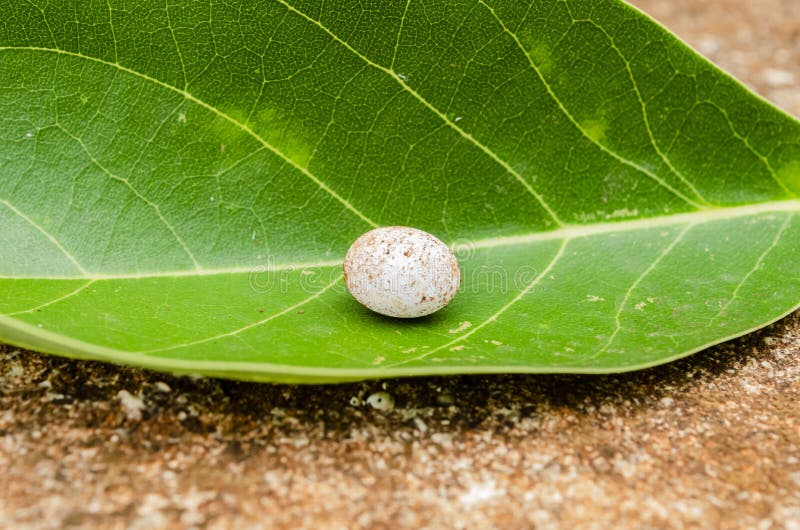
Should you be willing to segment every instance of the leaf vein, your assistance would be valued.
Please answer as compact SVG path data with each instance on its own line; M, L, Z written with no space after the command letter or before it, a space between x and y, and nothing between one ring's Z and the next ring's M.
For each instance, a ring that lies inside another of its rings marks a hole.
M717 109L724 117L734 137L738 140L743 143L746 148L761 162L777 185L789 196L796 196L777 175L768 158L756 150L751 143L747 135L740 134L736 129L727 110L716 104L710 101L700 102L705 103Z
M159 205L153 202L142 194L132 185L128 179L119 176L110 171L106 166L99 161L89 149L81 138L74 135L60 124L56 126L74 141L79 144L91 163L97 167L113 180L123 183L135 196L154 211L161 222L169 231L182 248L194 265L195 269L200 270L201 266L184 240L177 232L174 226L166 218L161 211Z
M60 242L60 241L51 234L31 218L11 204L7 199L0 198L0 202L10 210L33 227L43 235L55 246L59 249L62 253L76 268L80 272L85 276L87 276L88 272L80 263Z
M63 295L28 309L5 314L0 314L0 317L10 317L25 314L29 314L53 305L62 302L79 294L98 280L91 279L77 288Z
M176 49L177 54L181 67L181 72L183 80L183 90L186 90L188 85L187 72L181 48L176 37L173 25L171 20L169 8L169 0L165 0L164 5L165 14L167 19L167 26Z
M401 79L396 72L373 61L361 53L321 23L293 6L284 0L277 0L290 10L318 27L338 43L372 67L385 73L405 90L448 125L452 129L461 136L480 149L494 161L500 165L520 183L537 201L548 214L556 225L563 226L564 224L549 204L540 193L536 191L530 183L515 169L506 161L501 158L479 140L452 121L442 112Z
M508 28L504 22L496 13L494 9L482 0L478 1L490 12L500 25L503 30L513 39L544 86L548 94L567 118L584 137L605 153L621 163L630 167L645 175L686 203L698 209L703 209L705 206L691 199L654 173L646 168L616 153L592 137L570 112L553 90L551 86L520 41L518 36Z
M150 76L117 63L75 52L54 48L26 46L2 46L0 51L34 51L66 55L116 68L124 72L182 95L186 99L202 107L239 128L260 143L270 151L286 161L312 181L325 192L339 202L352 213L372 227L378 227L377 223L369 218L346 199L340 195L324 182L313 174L305 167L297 163L250 128L217 108L186 91Z
M394 69L395 64L399 47L404 24L408 10L411 0L407 0L404 9L403 13L401 17L399 26L395 42L392 59L389 67L390 71Z
M515 296L494 313L481 323L471 328L470 330L456 338L437 347L427 351L416 357L404 360L395 364L387 365L387 368L393 368L422 360L437 352L450 347L465 340L472 335L495 321L514 305L521 300L535 288L552 270L563 255L569 240L564 238L548 264L531 282Z
M626 308L631 295L638 287L641 283L672 251L683 239L688 232L696 225L694 224L687 224L678 234L675 238L639 276L635 280L631 286L626 292L614 316L615 327L606 343L595 353L589 357L589 361L595 359L608 350L622 328L621 319L621 315Z
M513 246L519 246L557 240L583 238L612 233L619 233L668 227L688 224L695 225L784 212L800 213L800 200L786 200L745 206L716 208L701 211L625 221L602 223L591 225L569 225L557 230L486 238L452 245L453 250L457 252ZM342 260L337 260L272 264L267 266L259 265L245 265L236 267L213 269L207 268L199 271L183 270L118 274L88 273L79 277L26 277L20 276L8 277L0 276L0 280L6 279L53 280L69 280L91 278L102 280L143 279L147 278L201 276L220 274L237 274L250 273L257 274L263 272L341 266Z
M328 291L342 279L341 273L332 281L324 287L312 295L280 311L255 322L243 326L231 331L219 334L194 341L148 350L138 351L133 353L145 355L164 352L205 343L228 337L234 337L245 331L262 325L297 309L318 298Z
M681 180L685 185L689 187L698 199L704 205L709 205L708 201L702 196L693 183L686 178L673 164L670 158L661 149L656 140L651 127L646 105L634 75L629 61L618 47L613 36L600 24L591 19L574 19L575 22L587 22L595 27L603 33L609 41L612 49L620 58L625 66L629 78L642 112L643 123L651 143L657 154L673 174Z
M714 321L718 319L732 303L736 300L741 289L755 272L760 269L764 261L770 252L775 249L786 230L793 219L795 214L789 214L777 232L770 245L764 250L756 261L755 265L744 275L742 279L737 285L732 293L731 298L726 302L709 322L708 326L710 327Z

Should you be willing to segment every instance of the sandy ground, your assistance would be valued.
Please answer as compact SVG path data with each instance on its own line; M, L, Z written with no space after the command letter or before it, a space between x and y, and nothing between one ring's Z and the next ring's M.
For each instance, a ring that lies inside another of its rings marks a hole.
M431 378L323 387L297 387L183 378L95 363L74 362L0 346L0 528L56 528L448 528L771 528L800 529L800 312L760 332L661 368L617 376L516 376ZM640 0L636 2L717 63L790 112L800 116L800 2L772 0ZM397 403L390 412L350 403L378 391L387 391Z

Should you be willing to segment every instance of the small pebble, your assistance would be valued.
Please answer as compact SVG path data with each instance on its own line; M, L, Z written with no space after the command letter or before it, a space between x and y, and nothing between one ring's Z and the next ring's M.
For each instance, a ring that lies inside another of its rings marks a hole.
M157 381L154 385L155 390L156 390L162 393L167 393L171 392L171 388L169 385L162 381Z
M780 69L770 68L764 71L763 75L767 84L777 87L786 86L790 86L794 84L795 80L794 74L789 71Z
M116 394L126 412L127 418L132 421L140 421L142 418L142 410L146 407L141 397L136 396L125 390L121 390Z
M366 402L368 404L376 410L385 411L389 411L393 409L395 404L394 398L389 393L381 391L374 393L367 397Z

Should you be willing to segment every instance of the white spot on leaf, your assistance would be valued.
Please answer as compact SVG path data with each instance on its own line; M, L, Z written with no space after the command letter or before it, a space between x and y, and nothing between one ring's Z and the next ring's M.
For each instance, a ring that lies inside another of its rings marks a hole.
M646 306L655 302L655 298L651 297L649 297L645 300L641 301L634 306L636 310L642 311L644 310Z
M623 208L615 210L609 214L606 214L605 217L607 219L626 218L631 217L635 217L639 215L639 209L634 209L632 210L627 208Z
M472 326L471 322L467 321L464 321L459 323L458 327L449 330L449 333L460 333L464 331Z

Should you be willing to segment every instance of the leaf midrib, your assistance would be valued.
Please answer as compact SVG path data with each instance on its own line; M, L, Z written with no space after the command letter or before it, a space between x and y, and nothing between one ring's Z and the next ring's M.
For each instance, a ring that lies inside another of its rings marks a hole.
M608 222L585 225L568 225L555 230L479 239L467 243L451 244L453 251L480 250L511 246L521 246L542 242L560 240L570 240L607 234L681 225L695 226L700 224L775 213L800 213L800 199L791 199L738 206L706 209L693 212L634 219L626 221ZM169 271L122 274L87 273L81 276L0 276L0 280L52 280L56 281L75 280L132 280L165 277L184 277L226 275L336 267L341 265L341 259L261 265L255 264L236 267L197 270L193 269Z

